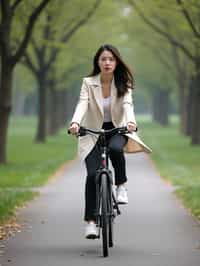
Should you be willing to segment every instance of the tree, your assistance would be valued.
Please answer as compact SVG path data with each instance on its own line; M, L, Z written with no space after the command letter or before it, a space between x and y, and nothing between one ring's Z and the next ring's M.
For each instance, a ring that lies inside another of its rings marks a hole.
M129 10L125 27L126 41L126 46L127 54L129 54L129 61L134 63L135 67L136 85L136 108L137 106L137 99L138 91L145 96L147 104L152 102L151 106L153 118L155 120L163 125L168 125L168 115L170 107L170 100L169 102L170 95L177 87L176 81L175 68L170 45L165 41L160 36L149 30L133 11L132 7L126 5L126 9Z
M200 121L198 115L200 112L200 54L200 44L199 46L200 33L198 32L198 28L195 24L199 24L200 11L199 4L197 0L191 2L179 0L167 2L167 3L161 0L155 3L156 2L150 4L158 7L159 9L160 7L166 11L170 9L171 15L169 21L168 17L163 12L164 22L168 24L174 22L173 17L176 18L181 30L180 32L186 34L187 38L183 38L179 39L175 37L173 26L176 24L171 25L171 29L167 31L160 25L159 25L148 16L145 13L139 5L133 0L129 0L129 2L134 8L134 9L147 25L151 27L154 31L162 36L172 44L178 48L181 52L186 55L193 65L194 73L194 83L192 97L192 113L191 117L192 121L191 136L192 140L192 144L196 144L200 145ZM141 1L143 6L145 1ZM179 15L182 14L182 17Z
M14 52L13 49L13 38L12 31L15 26L13 22L16 11L18 7L24 1L20 0L16 0L11 2L11 0L1 0L1 12L0 35L0 43L1 65L0 90L0 164L6 163L6 152L7 134L9 122L9 117L12 107L12 83L13 71L17 63L18 63L27 47L28 44L33 31L34 26L39 16L44 9L51 0L43 0L38 4L34 7L28 19L28 22L21 41L20 44Z
M23 63L31 70L36 79L38 83L39 106L38 125L36 136L36 142L45 142L46 134L46 112L47 94L48 84L51 91L51 95L55 93L53 87L56 87L56 80L52 79L54 73L50 70L55 68L54 66L58 58L59 53L76 32L87 23L90 18L98 8L102 0L96 0L92 5L92 7L87 8L86 12L82 12L82 15L77 18L77 14L79 13L80 3L78 4L74 14L72 12L68 12L72 17L67 17L65 12L62 13L63 7L61 1L57 1L60 3L58 10L56 10L50 6L48 10L43 14L43 23L41 28L40 33L37 32L31 39L30 43L31 47L25 54ZM57 21L59 16L63 18L59 23ZM37 40L39 33L41 35L41 41ZM65 6L69 10L70 7ZM59 71L62 72L61 68Z

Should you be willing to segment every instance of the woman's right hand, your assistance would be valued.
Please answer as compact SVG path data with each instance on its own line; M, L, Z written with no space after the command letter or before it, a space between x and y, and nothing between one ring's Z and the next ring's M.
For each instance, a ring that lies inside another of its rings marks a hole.
M79 131L80 127L78 123L72 123L69 129L69 131L72 133L70 134L76 135Z

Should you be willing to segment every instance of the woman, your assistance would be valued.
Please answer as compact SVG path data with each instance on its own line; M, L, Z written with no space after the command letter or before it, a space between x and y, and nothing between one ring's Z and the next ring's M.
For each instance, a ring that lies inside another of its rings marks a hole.
M80 98L78 103L70 125L70 130L72 134L76 134L79 130L80 125L93 129L110 129L116 127L127 126L129 132L126 136L118 135L112 136L108 138L109 151L109 155L114 169L115 175L116 195L118 203L127 204L128 200L127 191L125 185L127 181L125 162L124 151L128 152L151 151L140 139L135 132L137 126L133 108L132 95L134 80L132 73L122 59L118 50L111 45L103 45L98 50L93 61L93 71L88 77L84 78L80 94ZM85 192L85 216L84 218L87 223L85 230L85 238L95 238L98 233L95 223L94 211L95 209L95 175L100 163L98 144L97 139L90 135L79 138L79 154L85 161L87 172L87 176Z

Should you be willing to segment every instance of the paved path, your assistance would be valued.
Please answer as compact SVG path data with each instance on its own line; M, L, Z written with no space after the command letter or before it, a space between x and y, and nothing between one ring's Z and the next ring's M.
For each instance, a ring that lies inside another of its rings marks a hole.
M122 215L116 218L115 235L115 247L110 251L110 258L102 258L101 241L97 240L85 240L83 236L84 223L82 220L83 215L84 189L84 181L85 168L77 162L67 167L65 173L60 176L56 182L51 183L43 189L40 197L30 203L27 208L21 210L20 215L22 221L26 221L26 225L23 230L12 238L5 242L4 254L0 259L0 265L5 266L70 266L89 265L96 266L100 265L163 266L200 266L200 226L181 205L179 201L174 197L172 187L163 182L159 177L146 155L141 154L127 156L127 165L129 180L128 186L129 198L129 205L122 208Z

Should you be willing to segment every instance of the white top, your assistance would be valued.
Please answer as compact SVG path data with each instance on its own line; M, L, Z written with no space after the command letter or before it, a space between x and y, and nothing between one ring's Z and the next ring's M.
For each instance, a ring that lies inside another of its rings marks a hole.
M110 122L112 121L111 114L111 96L110 96L106 98L103 98L103 102L104 118L104 122Z

